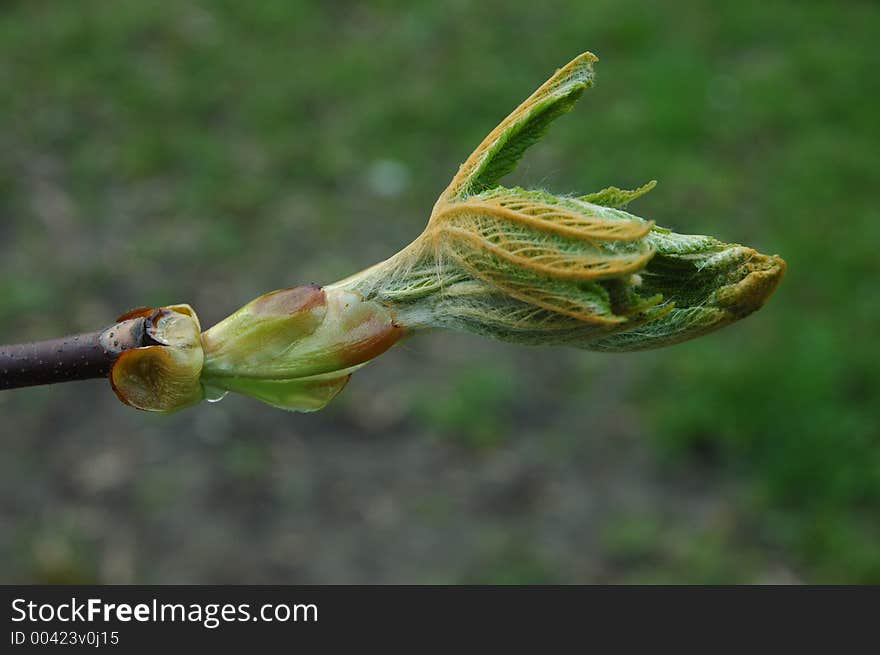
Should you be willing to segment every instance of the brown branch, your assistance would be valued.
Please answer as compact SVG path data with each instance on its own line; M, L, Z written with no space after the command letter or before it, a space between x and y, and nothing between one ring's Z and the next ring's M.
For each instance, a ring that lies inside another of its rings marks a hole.
M125 350L155 344L146 332L144 316L121 321L103 330L55 339L0 347L0 390L22 387L96 378L107 376L116 358Z

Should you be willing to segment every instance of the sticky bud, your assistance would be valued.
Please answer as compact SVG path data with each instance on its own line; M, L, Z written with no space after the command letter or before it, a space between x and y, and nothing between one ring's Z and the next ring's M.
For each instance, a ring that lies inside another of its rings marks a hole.
M387 308L375 302L365 302L358 293L344 290L326 290L313 284L274 291L260 296L202 334L205 357L201 380L210 396L215 396L227 391L241 392L283 409L310 411L322 408L344 387L353 371L386 350L404 335L404 330L396 324Z
M423 233L393 257L329 286L308 285L283 289L260 296L199 336L198 319L187 305L139 310L125 317L145 316L154 345L123 352L110 372L115 391L124 402L142 409L169 411L234 390L286 409L309 411L322 408L344 387L351 373L393 345L406 333L444 327L522 344L565 345L599 351L630 351L666 346L694 338L735 322L760 308L777 287L786 267L782 258L708 236L676 233L622 209L654 187L654 181L632 190L609 187L587 195L573 196L501 185L528 147L537 142L554 120L569 111L594 80L595 55L585 52L560 69L499 124L468 157L438 199Z
M147 337L155 344L124 351L116 360L110 370L110 381L115 392L122 402L142 410L162 412L171 412L199 402L205 397L200 380L204 359L200 335L200 325L196 314L189 305L182 304L156 308L141 308L123 315L119 320L144 317Z

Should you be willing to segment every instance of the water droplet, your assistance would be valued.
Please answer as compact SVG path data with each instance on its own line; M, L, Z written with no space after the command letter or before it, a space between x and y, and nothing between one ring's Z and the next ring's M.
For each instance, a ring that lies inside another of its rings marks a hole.
M227 394L229 391L222 389L206 385L203 385L205 396L205 400L212 403L221 401Z

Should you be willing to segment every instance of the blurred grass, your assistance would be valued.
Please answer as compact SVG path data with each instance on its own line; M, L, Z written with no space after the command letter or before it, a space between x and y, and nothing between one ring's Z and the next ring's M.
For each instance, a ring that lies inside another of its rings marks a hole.
M103 388L18 391L0 398L5 424L15 428L6 441L1 577L10 580L178 580L187 575L161 554L181 542L186 561L205 560L194 581L273 579L367 581L750 581L880 582L879 306L874 297L880 218L875 196L880 163L879 5L869 2L666 2L448 3L149 2L9 2L0 22L0 251L0 332L5 342L91 328L130 306L189 301L207 325L262 291L295 283L336 279L388 255L418 233L436 196L467 152L552 70L586 48L599 54L598 84L528 157L511 181L569 192L661 181L632 211L680 231L710 233L785 256L790 271L770 305L740 326L670 350L619 357L509 347L438 335L358 374L338 407L316 416L293 417L233 399L166 420L127 414ZM97 476L93 457L115 452L118 479ZM233 574L218 562L237 556L235 535L254 560ZM437 559L428 544L437 542L450 554ZM123 538L103 525L124 520ZM391 534L402 546L394 552L383 538Z
M518 391L515 374L502 364L483 362L478 365L468 365L450 374L446 392L428 386L424 391L414 394L412 401L414 418L427 429L435 429L443 436L470 448L483 449L501 445L511 430L510 420L505 411L506 407L514 402Z

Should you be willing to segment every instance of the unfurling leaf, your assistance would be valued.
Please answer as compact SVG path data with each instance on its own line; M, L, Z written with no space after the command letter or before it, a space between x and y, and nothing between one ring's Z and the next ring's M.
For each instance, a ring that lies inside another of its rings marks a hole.
M775 288L785 271L785 261L737 244L728 244L708 236L676 234L619 208L653 189L654 180L632 191L611 187L578 197L561 196L542 191L496 186L498 180L547 128L551 120L565 113L592 82L595 57L587 52L566 65L507 117L474 151L436 203L425 231L412 244L390 259L334 286L355 290L392 308L404 325L458 329L518 343L567 345L601 351L640 350L668 345L696 337L729 324L760 308Z

